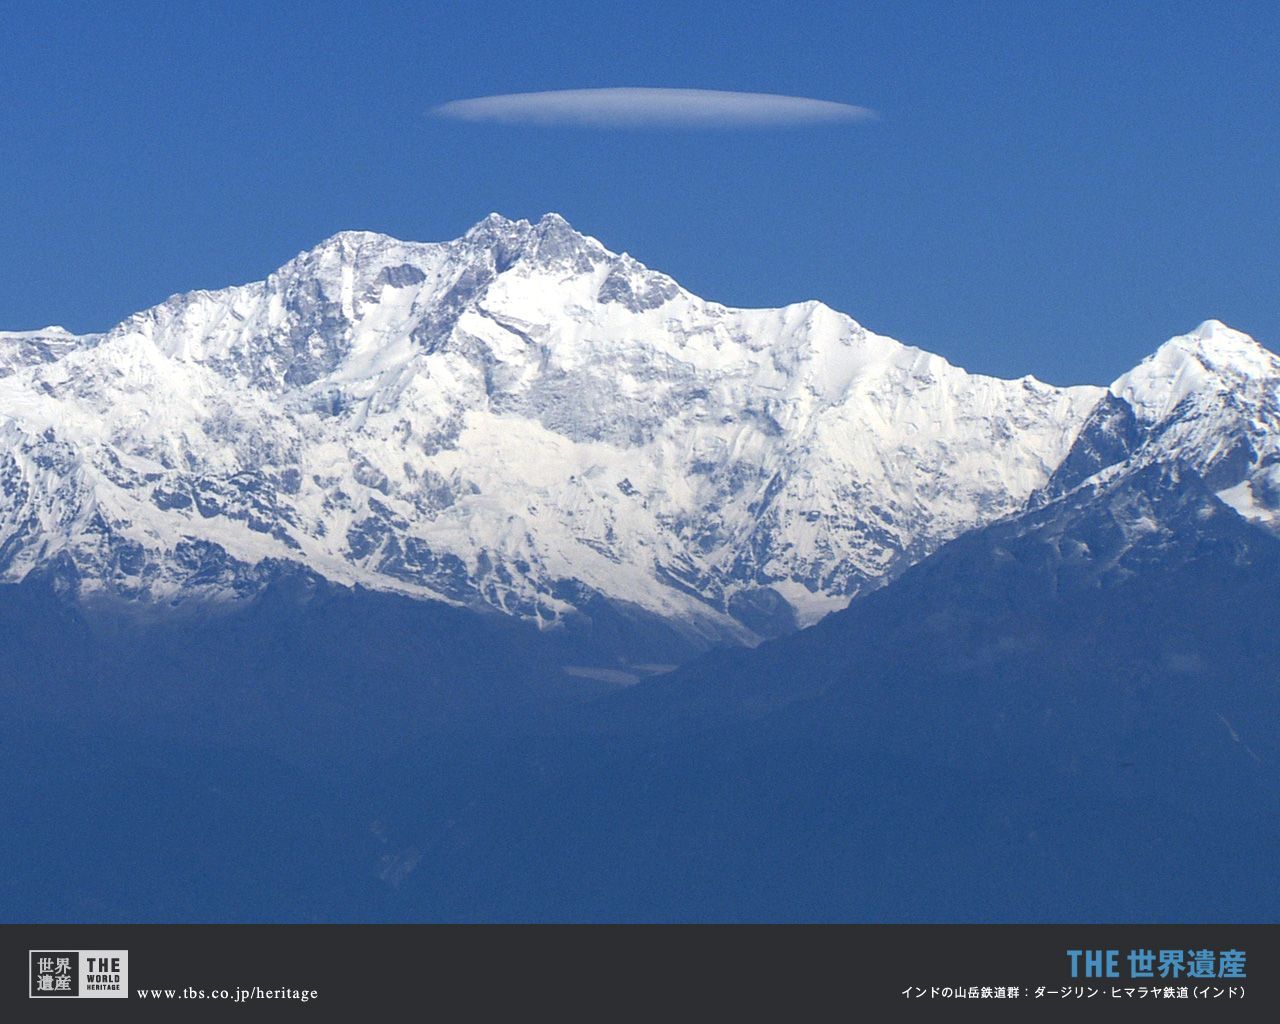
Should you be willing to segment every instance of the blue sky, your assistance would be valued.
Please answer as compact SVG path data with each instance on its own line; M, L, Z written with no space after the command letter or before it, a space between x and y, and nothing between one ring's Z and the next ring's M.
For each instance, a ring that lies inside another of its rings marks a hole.
M860 2L787 4L645 3L40 3L0 7L0 328L100 330L174 292L253 281L335 231L357 227L425 241L455 237L490 211L531 219L553 209L615 250L626 251L712 300L761 307L817 297L875 330L940 353L970 370L1068 383L1109 381L1172 335L1214 316L1280 349L1280 14L1268 3L1106 3ZM429 114L440 103L498 94L611 87L679 88L773 93L872 107L880 119L787 128L562 128L463 122Z

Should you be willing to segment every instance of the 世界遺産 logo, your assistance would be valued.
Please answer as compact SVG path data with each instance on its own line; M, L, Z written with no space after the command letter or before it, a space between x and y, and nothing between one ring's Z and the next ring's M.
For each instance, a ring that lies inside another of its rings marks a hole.
M128 950L90 950L64 951L30 951L30 997L99 998L128 998Z

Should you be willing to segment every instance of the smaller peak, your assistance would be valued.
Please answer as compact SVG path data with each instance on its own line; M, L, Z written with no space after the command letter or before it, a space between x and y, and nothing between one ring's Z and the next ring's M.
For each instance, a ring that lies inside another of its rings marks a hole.
M1231 328L1218 319L1208 319L1186 335L1176 337L1167 343L1184 349L1237 348L1251 350L1263 348L1251 336Z
M553 212L549 212L540 218L533 230L537 238L544 240L557 240L562 244L568 244L582 248L602 248L596 240L579 232L562 216Z
M1190 333L1172 338L1134 368L1112 384L1111 393L1128 401L1145 421L1157 422L1174 410L1180 401L1193 392L1220 393L1236 388L1242 380L1266 380L1280 377L1280 358L1246 334L1228 327L1220 321L1211 318Z
M1195 330L1189 333L1188 337L1207 339L1222 333L1239 335L1240 333L1229 328L1220 320L1210 318L1201 323Z
M405 244L387 235L369 231L353 230L343 230L325 239L311 249L299 254L299 259L320 258L332 253L356 256L384 250L388 247Z
M371 231L353 230L345 230L337 233L324 240L317 248L330 248L343 245L350 247L376 244L395 243L397 240L387 235Z
M76 335L59 325L51 325L40 329L21 331L0 331L5 338L17 339L48 340L57 339L76 340L84 336Z
M1231 328L1216 319L1208 319L1188 334L1176 337L1167 342L1151 357L1152 361L1167 364L1193 358L1209 370L1224 369L1232 366L1248 374L1275 374L1277 367L1277 357L1249 335Z
M466 235L472 235L480 232L498 230L527 229L532 225L526 220L513 220L495 212L491 212L468 231Z
M426 247L423 243L405 242L381 233L357 230L343 230L326 238L311 248L300 252L270 275L268 281L274 280L280 275L289 278L300 276L304 278L336 272L337 268L365 266L379 267L389 259L414 262L417 255ZM217 293L192 292L192 295Z
M505 251L519 249L534 230L529 221L523 219L513 220L497 213L491 213L471 227L462 237L460 241L485 248L496 248Z
M497 264L504 269L519 260L526 259L536 263L570 263L580 272L589 271L594 263L612 255L598 241L577 231L559 214L547 213L534 223L524 219L513 220L492 212L467 232L463 241L494 251Z

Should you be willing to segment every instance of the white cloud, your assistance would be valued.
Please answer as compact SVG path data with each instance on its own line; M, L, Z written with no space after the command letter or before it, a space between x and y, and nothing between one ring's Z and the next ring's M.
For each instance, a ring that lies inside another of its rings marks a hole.
M632 128L644 127L771 128L823 123L857 122L875 118L877 114L867 108L823 100L769 94L669 88L604 88L501 95L454 101L434 108L432 114L457 120L552 127Z

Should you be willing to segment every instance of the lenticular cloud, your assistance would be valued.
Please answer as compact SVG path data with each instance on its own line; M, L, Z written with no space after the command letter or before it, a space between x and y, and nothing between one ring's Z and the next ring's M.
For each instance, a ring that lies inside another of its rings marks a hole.
M552 127L633 128L652 127L766 128L863 121L877 117L872 110L838 102L769 94L669 88L604 88L501 95L453 101L434 108L432 114L457 120Z

